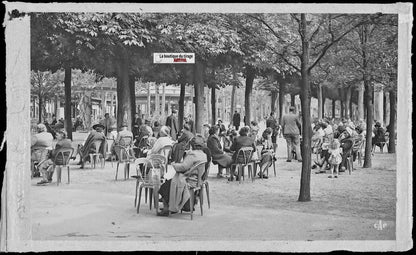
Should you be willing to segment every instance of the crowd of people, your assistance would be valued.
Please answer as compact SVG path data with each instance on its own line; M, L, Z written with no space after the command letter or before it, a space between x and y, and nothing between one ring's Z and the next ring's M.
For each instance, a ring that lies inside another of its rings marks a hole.
M161 154L161 149L168 145L172 146L169 162L177 173L162 185L160 191L164 208L158 215L164 216L182 209L190 210L190 206L184 198L189 198L184 183L195 185L195 176L204 175L211 162L218 166L217 178L227 178L229 182L239 178L235 165L243 162L245 157L252 157L248 160L257 161L260 168L256 177L267 179L267 170L276 159L277 137L285 137L287 147L287 162L302 161L301 151L302 131L300 118L294 107L290 107L289 113L282 116L280 124L273 111L266 119L266 128L260 133L259 123L252 121L249 126L240 127L239 114L234 114L233 122L227 127L220 118L215 125L204 124L200 134L196 133L194 123L191 115L185 116L181 130L178 123L177 112L174 108L163 125L157 121L152 123L148 120L144 120L137 114L133 122L133 128L130 132L126 121L117 127L115 119L107 114L100 122L93 125L91 131L83 143L76 145L72 159L79 155L79 164L82 169L92 153L96 153L97 148L101 154L107 156L106 161L118 156L116 148L125 147L132 158L149 158L152 154ZM329 178L337 178L340 172L345 171L348 157L352 156L354 161L357 156L357 151L353 150L354 146L365 140L365 123L362 121L355 123L347 119L337 120L323 119L312 122L312 153L317 156L313 161L312 169L317 169L316 173L324 173L330 171ZM32 161L38 163L35 168L42 179L38 184L43 185L51 182L53 173L52 165L58 150L65 148L71 148L71 141L66 138L66 134L59 122L54 122L54 130L49 130L45 124L38 124L38 132L32 137ZM386 130L376 121L373 132L373 145L382 147L386 142ZM195 170L191 173L187 171L197 162L205 162L205 167ZM249 156L238 152L243 148L251 148ZM55 137L57 141L54 149L53 144Z

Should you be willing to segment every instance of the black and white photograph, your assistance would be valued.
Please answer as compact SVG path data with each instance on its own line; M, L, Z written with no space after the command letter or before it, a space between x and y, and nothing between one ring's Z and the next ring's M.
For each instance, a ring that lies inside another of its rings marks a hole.
M8 146L1 197L0 251L121 251L125 250L180 251L325 252L337 250L362 251L405 251L412 248L412 119L411 36L413 16L411 3L379 4L218 4L57 3L37 3L7 2L5 16L7 129L2 140Z

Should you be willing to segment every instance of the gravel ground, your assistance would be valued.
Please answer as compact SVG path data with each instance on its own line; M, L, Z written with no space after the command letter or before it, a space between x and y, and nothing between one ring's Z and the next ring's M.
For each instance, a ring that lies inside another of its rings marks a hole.
M38 178L32 180L31 193L32 235L34 240L149 240L288 240L395 240L396 184L396 154L376 153L373 158L373 168L367 169L357 168L351 176L344 172L338 179L329 179L327 174L311 174L311 202L297 202L299 192L301 163L295 162L285 163L285 141L279 137L278 144L277 176L273 177L273 168L269 168L270 178L266 180L257 179L253 182L248 179L241 184L216 178L217 168L212 164L209 177L211 206L209 210L205 198L203 216L201 216L199 205L194 213L194 221L190 220L189 213L175 214L168 218L155 216L155 209L150 210L143 198L139 215L134 206L134 197L135 179L122 180L123 169L120 168L118 181L114 181L116 164L106 163L104 168L91 169L89 165L84 169L80 169L76 162L71 162L71 183L66 185L66 170L63 170L62 185L56 186L56 179L48 186L37 186ZM74 133L74 142L82 141L86 133ZM382 231L376 228L380 220L385 223Z

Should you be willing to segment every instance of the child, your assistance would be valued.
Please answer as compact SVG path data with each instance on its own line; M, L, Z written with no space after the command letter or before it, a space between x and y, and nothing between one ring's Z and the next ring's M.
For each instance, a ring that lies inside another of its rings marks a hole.
M338 169L340 162L341 164L342 158L341 154L342 152L342 148L340 148L340 141L339 143L338 139L334 139L331 144L330 144L328 153L330 154L329 160L328 161L331 166L331 175L327 177L329 178L333 178L334 176L333 174L335 169L336 174L335 177L336 179L338 176Z

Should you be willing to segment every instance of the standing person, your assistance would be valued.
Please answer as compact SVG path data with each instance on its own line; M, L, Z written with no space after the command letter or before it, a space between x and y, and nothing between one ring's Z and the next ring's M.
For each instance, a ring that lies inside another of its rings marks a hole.
M301 162L302 161L300 149L300 131L301 123L300 123L298 115L295 114L295 107L291 106L289 109L289 113L283 116L282 119L282 123L283 135L287 142L287 153L288 157L287 162L291 162L292 156L292 148L295 147L296 154L299 162Z
M328 178L334 178L332 177L338 178L339 171L338 170L339 165L342 161L342 155L341 157L342 149L341 147L340 149L340 141L339 143L338 139L334 139L330 145L329 152L330 156L328 161L331 166L331 175L328 176ZM334 170L336 174L334 177Z
M272 111L270 114L269 118L266 121L266 128L270 128L272 129L272 133L271 140L272 138L273 148L275 152L277 148L277 136L279 132L279 126L275 117L275 113Z
M167 117L166 122L166 126L170 128L170 134L171 138L175 141L177 140L177 135L179 130L178 129L177 112L174 108L171 115Z
M239 129L241 120L240 115L236 110L233 116L233 124L235 127L237 132Z
M195 136L195 131L194 122L192 118L192 115L190 114L185 118L185 122L189 125L190 129L190 132L194 134Z
M104 134L107 138L109 132L111 132L110 130L113 126L117 126L115 124L115 119L110 117L109 113L106 113L104 116L104 120L103 118L100 122L100 124L104 126Z

